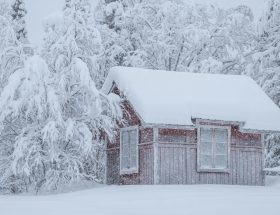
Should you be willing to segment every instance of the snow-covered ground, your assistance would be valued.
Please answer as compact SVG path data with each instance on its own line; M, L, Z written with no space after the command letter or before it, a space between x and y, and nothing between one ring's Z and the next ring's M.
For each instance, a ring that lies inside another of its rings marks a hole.
M272 177L267 179L267 187L231 186L206 185L182 186L109 186L99 187L88 190L57 195L43 196L0 196L0 214L3 215L221 215L270 215L279 214L280 208L280 177Z

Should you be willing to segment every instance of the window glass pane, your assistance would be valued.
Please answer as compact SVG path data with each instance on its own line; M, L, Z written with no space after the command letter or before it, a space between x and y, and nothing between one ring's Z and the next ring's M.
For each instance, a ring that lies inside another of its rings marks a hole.
M199 131L201 132L200 134L201 138L200 143L200 160L201 168L209 169L212 168L212 153L213 153L212 149L213 145L212 140L212 129L204 129L204 128Z
M122 144L122 156L127 157L129 156L129 145L127 144L128 145Z
M216 145L216 154L219 155L227 155L228 151L228 144L225 142L217 142Z
M228 130L224 129L215 129L215 136L214 134L215 138L215 142L228 142Z
M136 130L131 131L129 132L130 134L130 138L133 142L134 144L136 141L136 137L137 133Z
M227 168L228 152L228 130L226 129L215 129L215 151L216 158L215 156L215 168L222 169L223 169Z
M131 168L136 168L137 164L136 155L137 157L137 131L135 130L131 131L130 132L130 164Z
M125 131L123 132L122 133L122 145L128 145L129 139L129 133Z
M201 142L200 145L200 154L208 155L212 155L212 143L210 142Z
M129 169L130 168L129 161L129 157L125 156L122 156L122 164L121 169L124 170Z
M216 168L225 169L227 168L227 155L216 155L215 162Z
M203 168L212 168L212 156L210 155L201 155L201 159L200 160L202 169Z
M135 153L134 156L133 154L130 158L131 160L131 164L130 168L135 169L137 166L137 158Z
M137 131L135 130L131 131L130 132L130 145L132 145L134 147L137 143Z
M134 145L130 145L130 155L132 156L136 155L137 149L137 147L135 143Z
M201 135L200 133L201 138L201 142L211 142L212 140L212 129L204 128L201 129Z
M128 132L124 131L123 133L122 131L122 137L121 148L122 152L121 150L122 167L120 168L124 169L127 169L129 165L129 156L128 158L129 154L129 136Z

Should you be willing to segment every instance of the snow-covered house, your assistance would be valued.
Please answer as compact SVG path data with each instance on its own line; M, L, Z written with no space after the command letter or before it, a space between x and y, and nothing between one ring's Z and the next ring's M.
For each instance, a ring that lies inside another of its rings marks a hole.
M103 92L118 94L123 100L125 125L120 126L119 135L114 142L107 142L107 162L106 175L108 184L227 184L250 185L264 185L264 134L269 132L280 131L280 110L253 80L246 76L231 75L201 74L146 70L135 68L116 67L111 70L103 88Z

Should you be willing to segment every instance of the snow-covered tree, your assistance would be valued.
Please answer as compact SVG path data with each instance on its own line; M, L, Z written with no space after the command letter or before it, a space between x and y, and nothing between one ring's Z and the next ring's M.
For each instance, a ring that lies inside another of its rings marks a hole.
M138 13L139 15L138 20L142 20L142 22L138 22L145 28L142 33L144 37L143 51L145 52L145 63L150 68L176 71L187 54L189 50L190 43L195 43L196 38L192 37L194 32L193 25L196 21L194 16L192 14L192 9L185 4L177 1L162 1L158 0L156 1L152 1L147 4L142 6ZM197 32L201 30L197 28Z
M1 112L0 120L1 124L0 130L2 139L1 144L9 143L7 149L9 149L8 153L2 154L0 162L1 175L0 176L0 184L2 188L10 189L13 192L19 192L28 189L31 183L34 187L38 186L41 181L45 179L43 174L47 173L48 162L51 162L54 151L51 150L55 143L48 142L46 138L49 138L46 133L49 125L53 122L53 132L61 126L62 119L60 115L61 112L55 92L51 85L51 75L45 62L39 56L35 56L25 62L25 67L16 71L10 76L8 83L1 94L1 102L0 106ZM6 123L7 119L13 120L12 124L14 132L13 136L5 135L7 127ZM55 139L55 133L53 134Z
M142 26L137 19L138 15L135 9L140 6L145 5L146 0L142 1L138 0L131 1L127 0L101 0L98 5L95 12L98 29L100 30L103 43L103 49L102 54L99 58L99 72L103 77L103 81L107 75L109 69L113 66L125 66L144 67L145 64L143 58L144 54L142 50L140 49L142 45L141 28Z
M70 65L73 58L77 57L86 63L92 77L97 83L99 79L96 69L97 65L96 60L101 51L102 46L100 34L96 28L94 18L91 10L91 6L87 0L66 0L65 7L63 12L54 14L46 18L45 23L45 28L47 35L45 39L44 50L44 54L47 61L50 66L51 71L60 71L61 69Z
M280 135L275 134L273 135L268 135L266 138L266 166L269 167L279 167L280 165L280 145L279 147L280 139Z
M45 21L46 37L43 53L51 71L54 75L54 85L58 96L61 109L61 115L65 125L62 131L57 132L59 140L54 140L63 146L63 157L60 153L56 158L56 164L52 169L50 177L54 180L60 180L71 181L83 178L93 180L102 180L103 167L102 153L104 153L104 145L102 138L105 134L110 138L114 138L114 132L116 121L121 114L118 105L117 99L112 96L106 96L97 90L95 83L98 83L98 74L96 71L95 63L101 49L101 39L98 31L95 27L90 5L88 0L66 0L63 12L55 14L49 17ZM63 181L51 181L51 184L59 184L64 183ZM48 141L53 142L51 134Z
M256 41L255 32L253 22L253 15L251 9L245 6L240 6L238 7L226 10L216 9L211 9L208 19L209 24L215 20L213 24L208 31L207 36L201 40L202 44L197 55L194 56L190 59L194 62L190 64L191 71L196 70L199 72L222 73L227 74L244 74L247 66L251 59L251 57L254 52Z
M254 40L253 17L251 10L244 6L226 10L217 8L211 5L205 5L193 4L177 1L158 1L151 2L142 17L145 17L152 29L146 28L145 45L143 46L146 53L146 60L147 66L156 69L160 69L176 71L208 72L213 73L236 73L240 74L244 69L246 55L250 54L253 48L252 44Z
M147 0L139 1L102 1L97 9L97 19L99 28L101 31L104 44L104 60L103 65L107 65L108 68L114 65L118 65L133 66L176 71L208 72L213 73L232 73L239 74L245 71L247 63L247 58L250 58L254 47L255 37L252 12L248 7L242 6L228 10L217 8L212 5L200 5L178 0L170 0L166 1L160 0Z
M90 10L91 6L87 0L66 0L63 12L50 17L45 21L46 36L43 54L45 60L38 56L32 57L22 61L25 63L6 76L7 80L1 92L0 102L0 188L10 192L16 192L46 190L48 191L73 182L84 180L99 182L103 181L104 167L104 138L114 139L116 122L121 115L118 97L111 95L107 96L98 91L94 83L97 78L95 70L95 60L100 51L101 43L99 34L94 25L94 21ZM9 28L14 36L15 30ZM17 37L13 37L18 42Z
M254 57L255 61L255 64L252 70L252 74L259 80L264 89L268 94L275 102L280 107L280 74L279 70L280 66L280 44L279 40L280 32L280 0L271 0L268 4L268 8L266 14L262 17L261 22L259 25L259 44L257 52Z
M26 59L28 55L24 50L31 50L29 45L18 40L16 34L13 24L12 9L11 5L6 1L0 1L0 35L1 37L0 46L0 94L8 83L10 76L14 74L14 72L22 68ZM6 157L10 157L11 153L13 152L15 139L16 137L18 127L20 123L17 118L14 118L8 115L2 122L4 127L0 135L0 143L1 159ZM12 192L16 192L17 190L12 184L16 181L16 177L11 174L8 181L11 185L5 184L6 188L7 186ZM3 183L0 183L0 187L2 187ZM8 160L4 159L5 163ZM3 165L2 161L0 165L1 166Z
M3 0L0 4L1 9L0 14L0 34L1 38L0 45L0 90L5 86L10 75L23 66L24 62L27 58L33 54L33 51L31 46L28 42L26 34L24 34L24 37L19 37L19 32L18 27L21 26L21 20L15 19L14 16L14 10L9 3Z
M277 105L280 106L280 40L279 42L280 34L280 0L269 0L266 12L261 19L259 26L259 42L256 53L254 55L254 60L252 64L247 67L252 77L257 80L264 90ZM267 137L267 166L280 166L280 134L274 134Z
M27 33L25 17L27 13L27 9L26 11L24 0L14 0L14 2L12 5L12 10L11 14L15 30L17 39L22 42L25 42L27 39Z
M99 16L100 21L107 25L109 29L113 29L116 31L118 31L120 26L119 25L121 22L122 17L123 19L124 8L125 6L124 1L118 0L101 0L99 3L97 13L99 13L100 18Z

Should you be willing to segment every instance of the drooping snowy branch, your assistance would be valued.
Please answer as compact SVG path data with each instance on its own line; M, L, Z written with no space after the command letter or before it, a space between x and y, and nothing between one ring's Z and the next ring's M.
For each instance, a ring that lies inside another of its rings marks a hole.
M0 147L7 149L0 159L0 187L11 192L21 192L25 190L48 190L57 189L59 186L77 181L88 180L102 182L104 175L104 143L105 137L114 139L116 124L121 115L121 109L119 105L119 99L115 96L102 94L96 87L97 74L95 70L94 60L99 53L101 46L99 33L94 24L90 10L91 6L86 0L72 0L66 2L64 10L60 14L48 19L45 24L46 36L43 52L44 60L39 56L31 57L8 75L0 97ZM18 42L15 35L15 41Z

